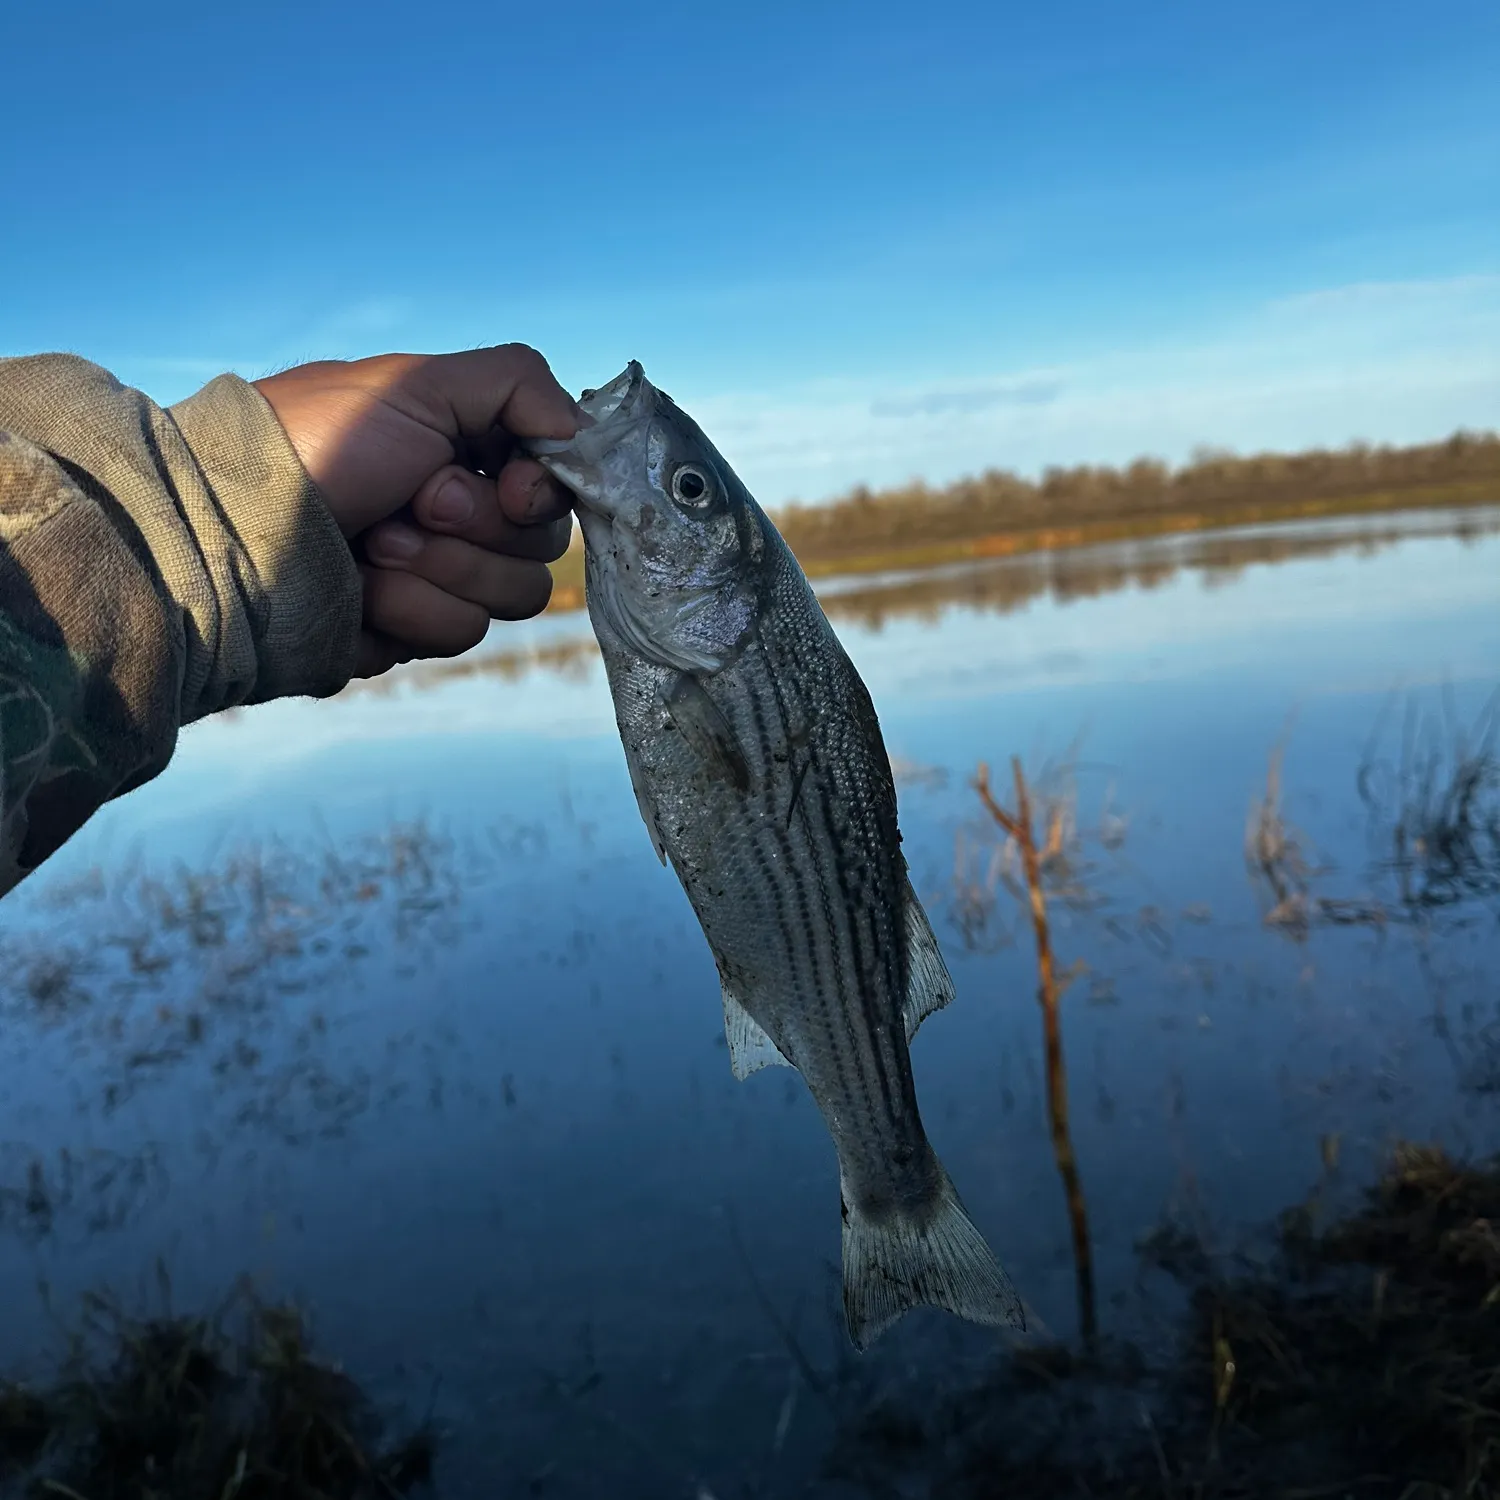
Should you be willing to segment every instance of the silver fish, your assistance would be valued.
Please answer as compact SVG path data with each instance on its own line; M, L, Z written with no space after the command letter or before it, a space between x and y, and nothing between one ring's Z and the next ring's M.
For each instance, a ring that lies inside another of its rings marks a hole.
M952 980L906 871L890 764L871 699L782 537L699 428L632 363L616 380L581 399L589 424L570 441L538 440L531 451L575 496L586 549L586 600L604 658L635 795L659 858L672 862L717 961L732 1069L740 1080L767 1064L798 1068L836 1144L841 1178L844 1305L850 1339L860 1349L916 1304L933 1304L980 1324L1025 1328L1021 1299L971 1220L925 1135L918 1110L907 1044L924 1017L952 1000Z

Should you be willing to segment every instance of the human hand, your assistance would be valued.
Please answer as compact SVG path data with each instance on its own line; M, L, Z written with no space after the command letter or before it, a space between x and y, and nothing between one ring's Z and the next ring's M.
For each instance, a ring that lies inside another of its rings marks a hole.
M350 362L328 361L297 366L256 382L357 556L364 589L363 623L354 675L371 677L415 656L454 656L480 642L492 618L521 620L541 612L553 587L546 563L563 555L572 531L567 493L532 459L515 456L515 437L572 438L579 411L535 349L514 344L436 356L390 354Z

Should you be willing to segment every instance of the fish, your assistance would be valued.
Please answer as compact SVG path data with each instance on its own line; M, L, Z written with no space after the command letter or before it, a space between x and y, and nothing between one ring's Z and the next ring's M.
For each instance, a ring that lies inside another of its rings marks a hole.
M582 423L574 438L533 440L527 448L571 492L584 540L587 606L604 661L632 787L656 854L679 877L716 962L732 1072L740 1081L766 1066L790 1066L801 1073L836 1147L840 1180L843 1302L848 1338L861 1351L914 1306L933 1305L979 1325L1024 1330L1024 1305L930 1145L919 1114L909 1047L921 1021L953 1000L953 983L902 853L893 773L871 697L779 531L697 424L632 361L613 382L581 395Z

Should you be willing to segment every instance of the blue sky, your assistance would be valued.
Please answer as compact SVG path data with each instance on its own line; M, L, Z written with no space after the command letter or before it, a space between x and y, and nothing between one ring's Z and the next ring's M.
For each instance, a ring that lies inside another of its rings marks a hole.
M689 408L765 502L982 468L1185 455L1202 442L1244 449L1437 437L1460 425L1500 427L1500 5L1476 4L901 4L486 4L23 4L8 14L0 143L0 353L70 347L169 401L226 367L251 375L303 358L524 339L539 345L571 388L607 380L632 356Z

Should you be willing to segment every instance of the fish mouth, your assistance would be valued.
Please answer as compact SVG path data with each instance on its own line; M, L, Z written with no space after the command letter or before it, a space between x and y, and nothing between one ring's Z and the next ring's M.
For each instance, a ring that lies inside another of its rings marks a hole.
M632 429L649 417L654 408L656 393L639 361L631 360L623 372L606 385L581 393L578 406L583 418L573 439L525 439L522 446L569 489L584 506L603 515L610 514L604 492L604 460Z
M640 361L631 360L624 371L603 387L583 391L577 404L583 418L574 437L566 440L539 438L522 439L522 446L540 459L573 453L582 458L596 458L622 434L648 414L654 402L655 390L646 378Z
M607 385L596 390L584 392L579 404L583 412L597 424L604 424L617 417L632 420L638 417L646 391L650 388L640 361L631 360L624 371Z

